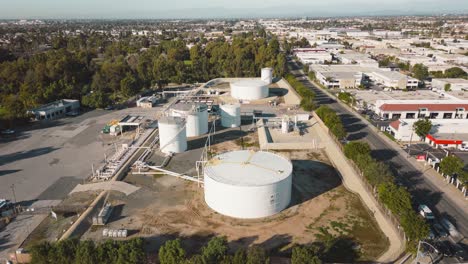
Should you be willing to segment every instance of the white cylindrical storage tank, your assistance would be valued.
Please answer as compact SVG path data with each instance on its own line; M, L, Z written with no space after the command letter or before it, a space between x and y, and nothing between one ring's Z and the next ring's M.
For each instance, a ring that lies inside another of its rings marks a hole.
M202 135L208 133L208 108L206 104L180 104L175 106L172 110L172 116L175 116L185 118L186 122L186 137L194 137Z
M187 150L187 142L185 122L184 118L178 117L164 117L158 120L159 132L160 148L161 152L168 154L172 152L173 153L179 153L183 152Z
M229 127L227 128L235 127L239 127L241 124L240 108L240 104L223 104L225 105L220 105L221 121L221 125L224 127Z
M282 121L281 125L281 129L283 134L287 134L289 131L289 119L285 118L283 118Z
M205 201L209 207L221 214L232 217L245 219L266 217L278 213L284 209L289 205L291 199L292 177L292 163L287 159L276 154L262 151L257 152L246 150L242 150L224 153L217 156L210 160L205 167L204 176Z
M270 84L272 83L273 75L273 69L271 68L262 68L261 71L261 80L268 84Z
M231 90L231 97L241 100L256 100L264 98L269 96L268 84L258 79L254 79L252 80L243 80L235 82L230 84Z

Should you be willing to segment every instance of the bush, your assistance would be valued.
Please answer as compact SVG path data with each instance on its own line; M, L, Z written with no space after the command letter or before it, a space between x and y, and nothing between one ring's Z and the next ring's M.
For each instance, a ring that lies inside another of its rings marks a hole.
M137 264L145 262L144 244L142 238L138 238L125 241L113 241L109 240L103 243L95 245L94 242L88 240L82 241L74 240L76 239L65 240L55 243L44 242L33 246L30 250L32 258L31 263L42 264L63 263L65 264L70 263L122 263Z
M175 239L177 240L171 240L167 241L164 245L160 247L159 252L159 260L161 264L178 264L185 260L186 253L184 249L182 247L179 239Z
M304 110L309 111L313 110L315 107L315 103L313 102L315 98L315 93L304 85L304 84L299 81L291 74L287 74L285 78L288 83L293 87L302 98L301 101L301 106Z
M335 111L326 106L321 106L314 112L321 118L324 123L330 130L333 135L338 139L345 138L347 134L340 118L336 113Z

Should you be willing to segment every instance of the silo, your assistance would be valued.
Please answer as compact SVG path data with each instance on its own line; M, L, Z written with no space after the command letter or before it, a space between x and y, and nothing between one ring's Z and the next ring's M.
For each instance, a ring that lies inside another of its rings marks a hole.
M251 80L243 80L231 83L230 85L231 89L231 97L241 100L256 100L268 97L269 93L268 83L258 79L253 79Z
M194 137L202 135L208 133L208 108L206 104L180 104L173 107L172 112L172 116L175 116L185 118L186 122L186 133L187 137Z
M268 84L270 84L272 83L273 73L273 69L271 68L262 68L261 71L261 80Z
M291 161L283 157L273 153L261 151L257 152L246 150L241 150L224 153L216 156L207 163L204 170L204 179L205 201L209 207L221 214L232 217L245 219L267 217L280 212L288 206L291 199L292 177L292 171L293 167Z
M164 117L158 120L159 128L159 132L160 148L161 152L168 154L172 152L173 153L179 153L183 152L187 150L187 142L185 122L184 118L178 117Z
M239 127L241 124L240 108L240 104L223 104L225 105L220 105L221 119L221 125L224 127L229 127L227 128L234 127Z

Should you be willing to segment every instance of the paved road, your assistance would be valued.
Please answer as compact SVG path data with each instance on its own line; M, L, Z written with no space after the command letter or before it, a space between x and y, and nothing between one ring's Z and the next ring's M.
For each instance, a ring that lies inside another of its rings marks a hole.
M425 204L434 209L434 212L440 216L445 216L452 220L462 234L468 238L468 216L461 207L460 209L448 199L445 194L440 191L438 187L425 178L425 177L406 157L401 155L390 146L366 124L364 123L351 112L337 102L332 101L332 99L320 89L316 87L310 82L302 78L299 78L304 84L316 93L317 102L320 104L325 104L336 111L341 115L345 128L349 134L348 139L353 140L363 140L369 143L372 149L372 156L377 159L383 161L388 164L393 172L396 176L398 182L406 186L412 195L418 203ZM301 75L300 68L293 62L289 62L294 74Z

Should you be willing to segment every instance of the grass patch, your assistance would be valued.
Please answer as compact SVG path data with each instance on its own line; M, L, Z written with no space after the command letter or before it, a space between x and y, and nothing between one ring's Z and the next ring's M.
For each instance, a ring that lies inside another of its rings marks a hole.
M381 132L390 139L395 142L396 142L396 138L395 140L394 136L392 136L389 132L385 131Z

